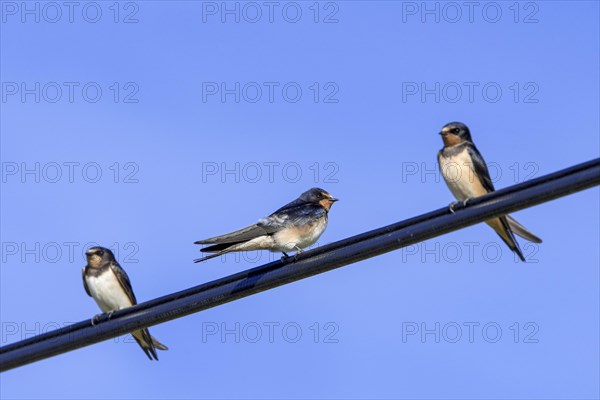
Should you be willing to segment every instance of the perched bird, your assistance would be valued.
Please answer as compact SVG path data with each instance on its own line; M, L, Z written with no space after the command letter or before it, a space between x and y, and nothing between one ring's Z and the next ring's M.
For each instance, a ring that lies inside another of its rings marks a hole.
M195 244L211 244L200 251L214 254L194 260L194 262L201 262L221 255L226 253L253 250L269 250L273 252L282 252L287 257L287 252L295 250L299 252L304 248L314 244L325 230L328 220L328 213L333 203L338 201L322 188L312 188L304 193L297 199L279 209L267 217L260 220L255 224L227 234L203 240L196 241Z
M473 142L468 128L465 124L458 122L452 122L445 125L440 132L443 140L444 146L438 153L439 168L447 185L457 200L465 203L469 199L484 195L495 190L486 164L483 158ZM506 215L501 217L484 221L491 226L512 251L516 253L521 260L526 261L514 236L514 233L529 241L539 244L543 241L511 217Z
M86 293L94 299L102 311L111 315L114 311L129 307L137 304L130 281L126 273L117 262L111 250L103 247L91 247L86 251L87 265L83 268L82 273L83 283ZM169 349L149 334L148 329L144 328L130 333L151 361L153 359L158 360L156 349L163 350Z

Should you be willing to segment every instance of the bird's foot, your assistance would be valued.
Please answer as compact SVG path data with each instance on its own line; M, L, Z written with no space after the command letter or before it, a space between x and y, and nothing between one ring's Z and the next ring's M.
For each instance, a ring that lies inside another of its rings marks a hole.
M454 214L456 210L455 209L457 206L462 205L462 207L466 207L467 206L469 201L470 201L470 198L468 198L463 201L455 201L453 202L449 205L449 209L452 214Z
M289 255L285 252L281 252L283 253L283 257L282 255L281 259L283 261L293 257L294 261L297 261L297 257L304 251L301 248L297 247L295 247L296 253L292 256Z
M107 320L110 320L112 316L115 311L116 310L113 310L107 313Z
M293 257L294 257L294 261L297 261L299 255L303 253L304 252L302 248L296 247L297 252L295 253Z
M453 201L448 207L450 212L453 214L455 213L455 207L461 203L458 201Z
M91 318L91 322L90 320L92 326L94 326L99 322L101 314L96 314L95 316Z

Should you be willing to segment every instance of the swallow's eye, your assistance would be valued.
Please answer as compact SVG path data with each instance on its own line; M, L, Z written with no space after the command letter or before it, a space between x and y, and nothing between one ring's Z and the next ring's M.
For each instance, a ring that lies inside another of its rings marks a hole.
M104 252L103 250L99 250L95 253L99 256L102 257L104 253Z
M458 134L460 133L460 129L458 128L454 128L453 131L453 133Z

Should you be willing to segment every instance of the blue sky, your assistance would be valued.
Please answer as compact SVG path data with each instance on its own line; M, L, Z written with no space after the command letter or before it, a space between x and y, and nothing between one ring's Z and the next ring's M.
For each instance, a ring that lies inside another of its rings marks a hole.
M193 265L199 249L192 242L251 224L315 185L342 199L331 209L329 225L319 244L327 243L445 206L454 200L435 169L440 127L454 119L467 123L500 188L599 156L599 4L593 1L479 2L470 9L463 3L367 1L243 3L175 1L104 2L50 3L1 1L1 259L0 278L1 346L95 315L99 310L82 288L80 273L85 248L94 243L112 247L129 275L140 302L259 265L279 255L254 253ZM152 334L171 348L151 363L127 335L1 374L1 398L567 398L599 398L599 192L597 188L516 213L515 217L545 241L539 246L520 241L529 263L519 263L489 227L480 224L430 241L151 328Z

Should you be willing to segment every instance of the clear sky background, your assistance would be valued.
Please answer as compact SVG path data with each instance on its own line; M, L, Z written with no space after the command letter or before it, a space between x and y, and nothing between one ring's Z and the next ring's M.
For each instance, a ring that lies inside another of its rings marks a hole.
M139 301L148 300L262 264L279 255L256 253L193 264L199 249L192 242L251 224L316 185L342 199L330 211L329 226L319 243L328 243L445 206L454 199L436 171L436 152L443 146L437 133L445 123L456 120L468 123L477 145L491 167L496 186L503 187L599 157L599 5L596 1L478 2L471 9L462 3L368 1L227 3L229 15L221 2L163 1L76 3L72 9L62 3L1 1L1 160L1 346L90 317L100 311L83 290L80 272L90 242L112 247L129 275ZM489 227L481 224L411 247L151 328L151 333L171 348L151 363L127 335L1 374L0 395L5 399L222 398L599 398L599 189L594 189L519 212L515 217L545 241L539 246L520 241L529 262L520 264Z

